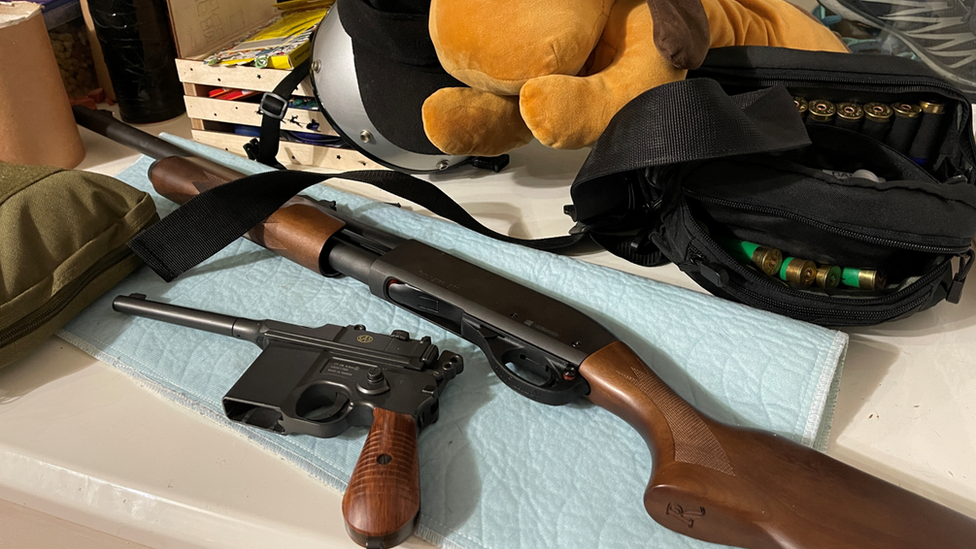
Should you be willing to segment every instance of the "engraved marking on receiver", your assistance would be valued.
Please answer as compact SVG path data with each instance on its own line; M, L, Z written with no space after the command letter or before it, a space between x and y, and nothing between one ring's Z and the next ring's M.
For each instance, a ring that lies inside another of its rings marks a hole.
M357 341L364 344L367 344L373 341L374 338L372 336L364 334L357 337Z

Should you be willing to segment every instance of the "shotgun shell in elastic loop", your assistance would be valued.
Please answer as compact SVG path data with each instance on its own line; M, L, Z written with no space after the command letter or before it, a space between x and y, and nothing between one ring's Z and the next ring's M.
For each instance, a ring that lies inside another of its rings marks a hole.
M884 288L886 284L886 276L882 271L876 270L866 270L851 268L843 268L841 281L844 285L865 290L874 290Z
M863 121L864 115L864 109L858 104L850 102L844 102L836 105L837 110L836 115L835 126L842 127L854 131L859 131Z
M920 115L922 110L919 105L903 102L891 104L894 114L892 126L885 139L885 143L901 153L906 154L914 139L921 119Z
M864 121L861 132L869 137L879 140L883 140L888 130L893 113L892 108L887 104L875 102L864 105Z
M808 104L806 100L802 97L794 96L793 99L798 112L801 118L805 115L808 110Z
M826 124L830 124L833 120L836 113L836 108L834 104L827 100L820 99L808 102L808 106L807 123Z
M920 101L919 105L921 112L929 114L944 114L944 104L932 102L924 101Z
M791 283L806 286L810 286L814 284L817 274L817 266L813 261L790 257L788 257L783 260L779 275L781 279Z
M919 105L921 110L921 119L908 152L908 156L919 165L926 166L930 158L937 153L944 134L945 106L944 104L927 101L921 101Z
M839 266L823 265L818 268L816 278L816 285L821 288L827 289L836 288L840 282L842 274L842 270Z

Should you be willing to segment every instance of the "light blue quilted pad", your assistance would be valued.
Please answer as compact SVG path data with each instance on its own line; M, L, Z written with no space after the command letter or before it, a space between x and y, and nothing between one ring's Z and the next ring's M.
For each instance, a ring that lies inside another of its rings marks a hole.
M465 371L449 384L442 396L439 421L423 431L419 438L422 487L422 514L418 535L447 548L493 549L576 548L674 549L715 547L664 529L646 515L641 500L652 466L644 441L622 420L585 402L552 408L521 397L497 380L480 351L473 345L369 294L367 287L352 279L326 279L241 239L169 285L143 267L71 322L59 335L102 360L139 379L162 394L245 436L339 490L345 487L368 430L357 428L330 440L301 435L280 436L234 424L223 417L221 398L260 351L251 343L116 313L109 306L115 295L141 292L155 300L255 319L273 319L307 326L363 324L372 332L409 331L412 337L430 335L438 346L464 355ZM603 323L631 347L685 399L717 419L774 431L804 444L822 448L826 441L836 386L847 345L846 335L614 270L485 238L458 226L318 185L307 194L334 201L361 219L401 235L416 238L570 303ZM145 175L152 159L143 157L118 178L155 195L162 216L176 207L154 193ZM195 143L167 138L250 174L264 166Z

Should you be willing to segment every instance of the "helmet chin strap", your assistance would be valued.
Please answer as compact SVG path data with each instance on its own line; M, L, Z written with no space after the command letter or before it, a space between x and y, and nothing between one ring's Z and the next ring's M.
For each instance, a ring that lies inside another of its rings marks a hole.
M262 115L262 121L260 129L260 138L256 138L244 145L244 149L249 159L254 160L278 170L286 169L276 158L279 148L280 126L286 115L292 95L301 81L309 74L312 61L308 59L295 68L283 79L276 86L272 92L264 93L258 108L258 113ZM346 146L339 140L335 146L342 147Z

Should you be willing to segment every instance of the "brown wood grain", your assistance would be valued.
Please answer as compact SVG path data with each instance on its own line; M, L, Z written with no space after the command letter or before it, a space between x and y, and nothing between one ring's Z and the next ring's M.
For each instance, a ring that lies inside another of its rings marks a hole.
M383 543L382 547L391 547L403 542L413 533L419 518L420 498L419 462L417 452L417 424L411 415L393 412L376 408L373 423L353 472L342 501L342 507L347 531L352 539L365 547L368 540L378 540Z
M651 450L653 465L644 501L648 513L659 523L679 533L707 541L752 549L907 549L911 548L968 549L976 548L976 520L858 470L811 449L766 432L729 426L706 417L678 396L625 344L618 341L588 356L579 370L591 387L590 400L628 422L641 433Z

